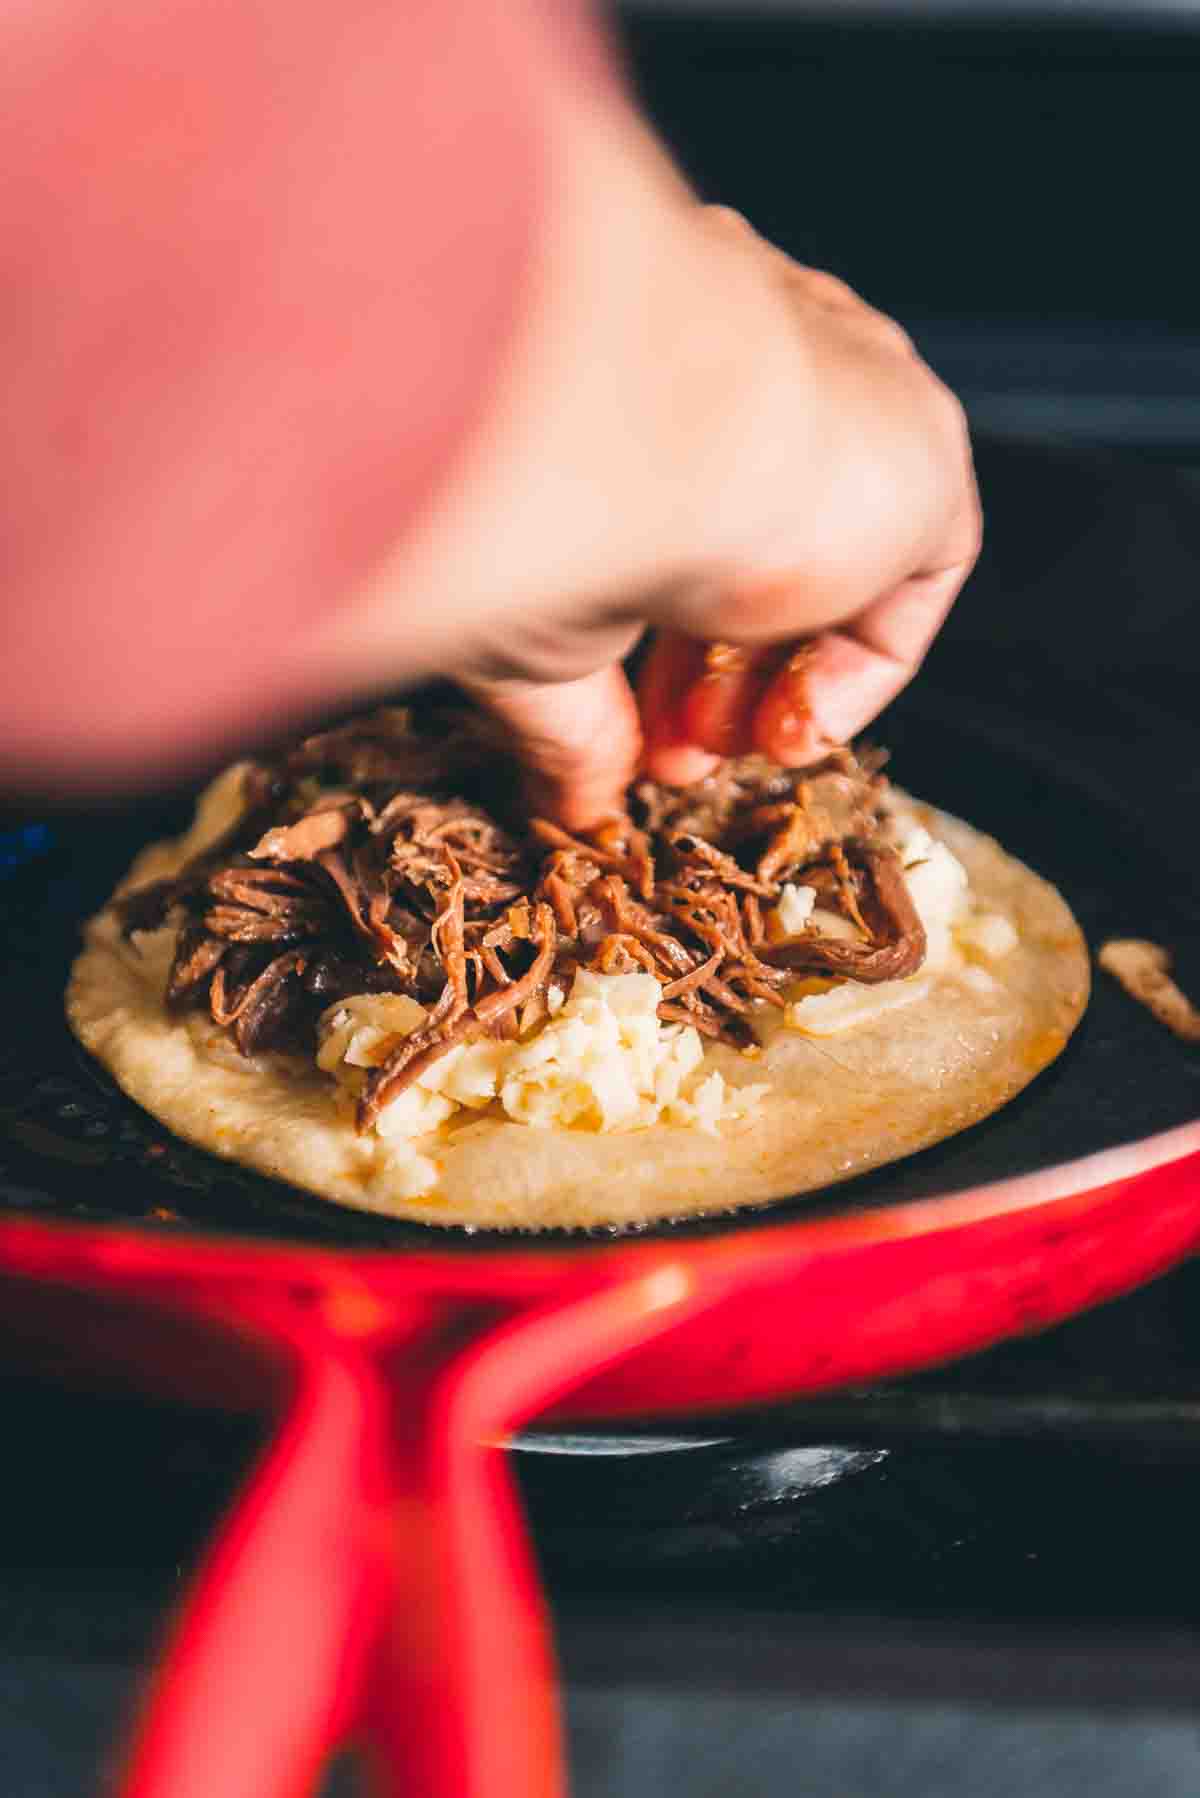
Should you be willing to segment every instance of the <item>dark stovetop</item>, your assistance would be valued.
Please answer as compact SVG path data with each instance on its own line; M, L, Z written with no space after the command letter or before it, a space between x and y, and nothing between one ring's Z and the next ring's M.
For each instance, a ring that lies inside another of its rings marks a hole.
M887 1798L1001 1798L1192 1792L1200 1775L1200 1740L1189 1717L1200 1700L1200 1570L1195 1523L1200 1492L1200 1264L1191 1264L1138 1293L1044 1335L915 1379L760 1414L749 1431L608 1445L602 1457L560 1437L520 1456L521 1477L555 1613L566 1677L577 1798L650 1798L669 1780L690 1798L798 1790L822 1798L869 1791ZM0 1748L25 1782L4 1785L17 1798L84 1798L133 1697L169 1607L262 1439L256 1423L122 1398L83 1396L13 1377L0 1388L6 1430L0 1542ZM801 1755L806 1783L790 1783Z

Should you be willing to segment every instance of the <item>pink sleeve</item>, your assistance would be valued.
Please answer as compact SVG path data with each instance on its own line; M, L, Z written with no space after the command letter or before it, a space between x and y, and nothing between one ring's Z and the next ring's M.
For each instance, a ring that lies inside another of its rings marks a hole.
M115 0L43 0L0 21L0 256L3 266L3 624L0 630L0 777L10 783L178 760L305 696L290 652L299 628L361 580L435 490L486 401L491 375L520 316L547 181L537 93L547 80L586 84L610 78L601 36L580 8L541 0Z

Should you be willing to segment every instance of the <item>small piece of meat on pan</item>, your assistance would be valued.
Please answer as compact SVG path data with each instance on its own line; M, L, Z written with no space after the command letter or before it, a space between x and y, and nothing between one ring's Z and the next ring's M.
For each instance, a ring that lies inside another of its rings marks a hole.
M1160 945L1141 939L1113 939L1104 944L1098 954L1099 965L1118 980L1131 997L1143 1004L1157 1020L1184 1042L1200 1044L1200 1012L1169 976L1170 956Z

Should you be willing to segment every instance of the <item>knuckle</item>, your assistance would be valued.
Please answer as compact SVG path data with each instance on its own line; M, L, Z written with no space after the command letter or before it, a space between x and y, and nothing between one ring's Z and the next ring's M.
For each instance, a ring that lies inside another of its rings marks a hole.
M944 516L949 521L946 539L951 561L969 571L977 562L983 547L984 517L973 465L968 419L962 403L950 389L933 377L935 385L933 439L935 460L934 471L944 499Z
M814 297L866 311L866 304L850 285L840 277L828 271L795 264L796 271Z
M735 645L754 640L761 630L763 605L754 591L734 583L709 586L685 599L678 627L701 642L717 642L724 637Z
M895 320L884 314L876 312L873 316L876 333L884 345L910 357L917 355L916 347L909 333Z
M930 369L929 376L933 401L940 428L958 452L960 459L970 462L970 437L968 421L964 406L954 391Z
M459 673L459 682L466 690L485 696L492 689L501 690L524 683L529 677L528 665L524 657L501 645L486 643L477 646Z
M983 511L975 485L972 481L962 526L963 558L972 568L978 560L984 546L985 524Z
M747 581L730 581L696 595L689 605L691 616L685 628L688 634L709 642L727 641L736 645L760 642L777 637L786 626L786 601L778 586L770 583Z
M970 503L979 507L974 474L969 420L961 400L935 373L926 368L931 422L935 440L939 446L942 462L953 469L956 486L963 491Z
M753 228L743 214L734 208L723 204L709 204L702 207L702 216L707 223L717 230L742 237L755 235Z

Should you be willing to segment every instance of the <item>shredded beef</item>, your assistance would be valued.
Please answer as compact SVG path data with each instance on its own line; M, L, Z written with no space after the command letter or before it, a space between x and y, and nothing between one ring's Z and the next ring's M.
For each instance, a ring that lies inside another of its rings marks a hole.
M583 835L513 813L516 776L490 726L464 714L431 713L417 719L393 707L317 736L245 772L245 812L223 837L172 879L137 889L115 903L126 935L175 919L180 927L167 992L172 1008L202 1007L247 1056L276 1046L313 1050L318 1017L328 1005L359 992L406 993L427 1007L426 1019L368 1074L357 1115L360 1128L453 1045L490 1035L508 1039L544 1016L550 983L568 988L577 970L650 973L663 987L659 1016L744 1047L754 1040L748 1017L754 1005L784 1003L784 988L801 972L875 983L914 972L925 958L925 935L882 829L886 789L879 760L840 749L816 768L793 774L754 756L727 761L694 789L671 789L643 781L630 791L630 813ZM857 928L854 941L807 928L783 941L770 910L786 881L810 885Z
M210 934L201 920L191 920L181 929L167 987L167 1004L175 1008L201 990L207 995L213 975L226 953L227 945L221 939Z
M347 836L356 802L346 805L331 804L312 810L294 824L269 829L249 853L252 858L273 861L311 860L322 852L336 847Z
M763 950L764 957L772 966L798 972L825 973L870 984L905 977L919 970L926 952L925 932L902 876L900 858L887 846L858 846L857 861L864 879L864 890L855 907L872 936L861 944L817 935L803 936Z

